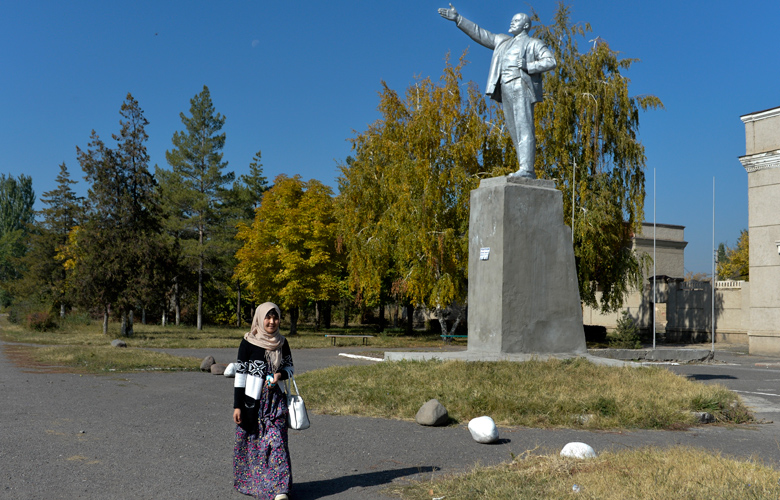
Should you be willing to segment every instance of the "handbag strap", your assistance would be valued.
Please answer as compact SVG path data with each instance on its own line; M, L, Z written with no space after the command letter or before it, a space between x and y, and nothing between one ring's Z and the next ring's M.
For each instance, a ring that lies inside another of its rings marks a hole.
M293 375L290 375L289 379L285 379L285 391L288 395L292 395L292 389L289 384L290 379L295 389L295 394L299 396L300 396L300 393L296 382Z

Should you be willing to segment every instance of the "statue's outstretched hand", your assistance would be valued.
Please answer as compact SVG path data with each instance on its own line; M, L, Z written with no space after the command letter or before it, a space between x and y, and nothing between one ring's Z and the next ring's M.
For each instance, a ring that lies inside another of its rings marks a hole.
M458 17L458 13L451 3L449 5L449 9L445 8L439 8L438 11L439 15L447 20L456 21Z

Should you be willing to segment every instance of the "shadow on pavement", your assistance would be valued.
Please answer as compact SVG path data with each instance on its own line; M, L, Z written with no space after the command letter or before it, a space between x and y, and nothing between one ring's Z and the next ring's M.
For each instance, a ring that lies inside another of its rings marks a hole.
M739 378L731 375L722 375L700 374L692 374L687 376L688 379L698 381L711 380L724 379L731 380L735 380Z
M426 467L410 467L399 469L351 475L327 480L315 481L294 484L291 497L297 500L313 500L340 493L355 487L367 487L390 483L395 479L401 477L437 471L439 467L424 466Z

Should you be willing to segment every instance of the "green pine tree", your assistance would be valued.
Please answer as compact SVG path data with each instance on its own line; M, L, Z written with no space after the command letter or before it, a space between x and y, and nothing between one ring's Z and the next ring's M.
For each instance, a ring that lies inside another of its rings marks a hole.
M83 198L77 197L71 186L77 182L72 180L66 166L64 162L59 166L60 172L56 178L57 184L56 189L44 192L41 198L44 208L37 213L40 219L30 236L29 249L23 260L24 276L14 284L15 293L34 303L49 304L52 309L59 309L60 318L65 316L66 309L73 303L72 294L68 287L66 268L58 255L68 243L68 238L70 231L82 221Z
M208 87L204 86L202 92L190 100L190 117L181 112L180 117L185 127L183 131L175 132L172 139L173 149L166 151L166 159L172 169L168 185L174 189L181 230L179 236L183 253L182 260L185 266L194 271L197 284L197 329L201 331L203 324L203 301L204 287L209 275L220 269L220 246L216 242L215 235L223 221L221 211L225 186L234 180L233 172L223 172L227 165L222 159L226 135L220 132L225 122L225 117L215 111Z
M25 255L27 248L27 236L34 218L33 208L35 197L31 177L22 174L16 179L11 175L0 174L0 306L5 307L11 304L12 294L9 286L12 281L19 278L21 274L18 260Z
M611 335L609 341L609 347L617 349L639 349L641 346L639 335L639 330L633 319L628 312L624 310L621 316L617 321L616 330Z
M156 182L149 170L145 127L148 123L137 101L129 93L120 110L121 131L111 137L118 143L115 149L108 148L94 131L86 151L77 148L79 162L90 185L85 224L70 235L68 247L64 253L72 264L74 284L84 304L101 306L104 313L104 333L107 333L107 326L109 305L121 318L123 334L132 335L132 314L136 309L159 303L170 278L170 247L162 236L161 213Z

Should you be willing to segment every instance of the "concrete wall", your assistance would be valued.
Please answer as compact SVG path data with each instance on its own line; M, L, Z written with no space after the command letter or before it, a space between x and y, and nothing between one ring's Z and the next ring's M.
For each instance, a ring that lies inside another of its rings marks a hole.
M684 226L665 224L655 224L655 275L662 275L681 279L684 275L684 250L688 243L684 239ZM646 254L652 259L654 251L653 244L653 223L643 222L641 233L635 236L633 247L636 252ZM653 275L652 260L651 268L644 270L645 281Z
M683 282L675 285L667 303L667 322L665 336L669 341L711 341L709 334L712 327L711 322L713 307L710 283L704 283L691 287L690 282ZM750 282L738 282L738 285L725 288L716 288L714 302L716 342L747 344L750 324Z
M710 283L673 281L669 283L659 283L657 287L656 320L657 340L672 342L710 342L712 307ZM715 320L716 342L747 344L751 318L750 309L750 282L737 282L729 284L727 288L716 288L715 297ZM652 332L652 284L647 284L642 291L633 292L627 299L625 308L643 332ZM623 312L604 314L590 308L584 308L584 324L600 325L613 330Z
M688 243L684 239L684 226L656 223L655 228L655 275L672 277L682 279L684 272L684 250ZM652 322L652 284L647 282L653 273L652 260L649 269L643 269L643 289L632 292L627 298L624 307L642 330L650 330ZM622 314L622 310L614 313L603 313L595 309L584 305L583 310L583 323L590 325L598 325L605 326L609 329L614 328ZM638 253L643 253L653 259L654 224L650 222L643 222L640 233L635 235L632 247ZM666 295L668 291L665 281L659 280L656 292L658 296L658 307L656 311L656 320L662 331L666 320ZM601 300L601 292L596 292L597 300Z
M597 309L586 306L583 306L583 323L589 325L598 325L603 326L610 330L615 328L617 324L617 320L622 316L622 311L626 310L641 330L649 329L652 321L650 300L652 292L646 288L642 291L636 291L630 294L626 299L623 310L612 313L603 313ZM596 293L597 300L601 301L601 292Z
M741 288L716 288L716 304L721 305L716 310L716 319L715 323L716 333L716 342L748 344L748 332L750 328L750 282L741 282Z

